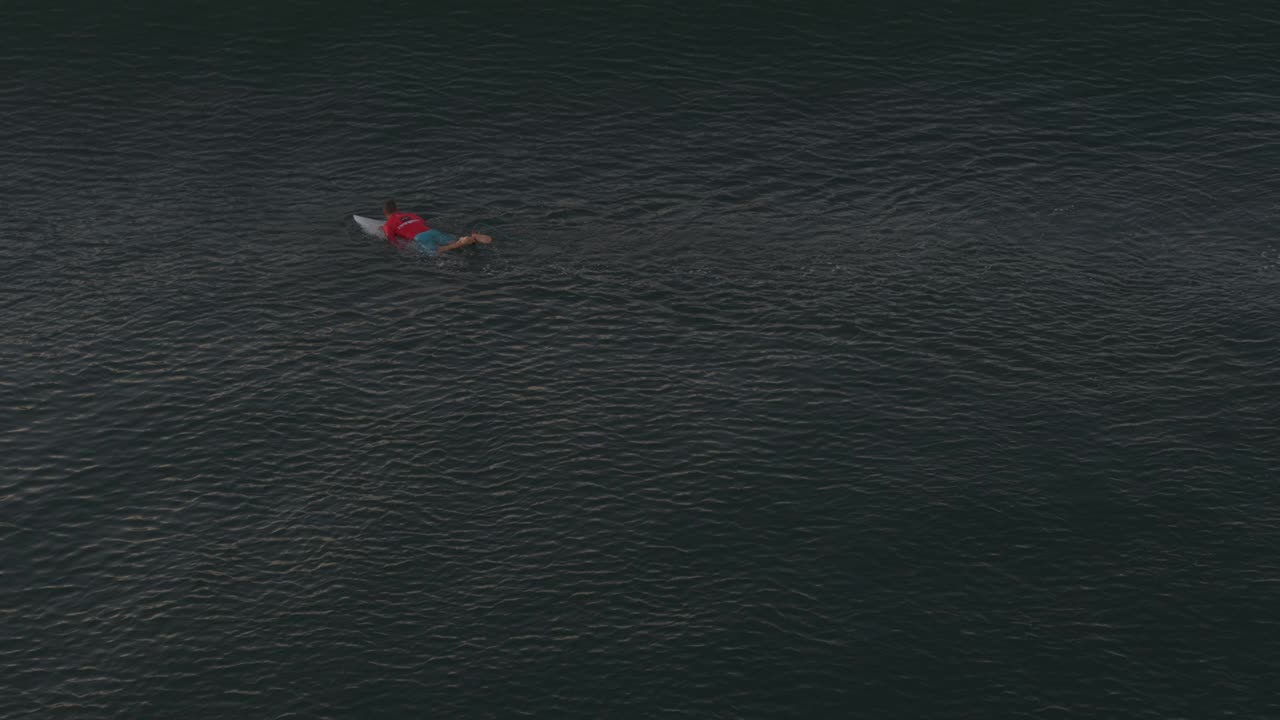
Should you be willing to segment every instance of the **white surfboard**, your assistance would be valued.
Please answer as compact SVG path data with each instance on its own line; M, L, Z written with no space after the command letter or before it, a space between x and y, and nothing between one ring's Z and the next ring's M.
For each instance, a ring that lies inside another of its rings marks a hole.
M383 221L357 215L352 215L353 219L360 227L364 232L370 235L380 237L384 237L382 230Z

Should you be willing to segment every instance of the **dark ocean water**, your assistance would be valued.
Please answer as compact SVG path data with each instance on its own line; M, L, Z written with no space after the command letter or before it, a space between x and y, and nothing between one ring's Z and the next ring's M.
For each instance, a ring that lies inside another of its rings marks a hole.
M896 718L1280 718L1280 439L1280 211L1280 10L1272 3L1169 3L1151 11L1097 3L716 4L711 10L648 1L567 9L501 4L6 3L0 10L0 706L7 718L820 717ZM401 255L358 233L348 216L375 213L388 195L451 232L486 226L499 242L439 260Z

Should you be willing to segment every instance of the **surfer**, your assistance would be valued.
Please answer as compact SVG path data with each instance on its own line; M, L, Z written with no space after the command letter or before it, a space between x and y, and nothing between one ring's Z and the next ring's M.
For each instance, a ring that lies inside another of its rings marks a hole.
M461 237L457 237L429 227L422 218L415 214L406 212L400 212L395 201L390 198L383 203L384 215L387 221L381 228L389 243L398 248L406 247L411 241L427 255L435 255L477 243L488 244L492 242L491 236L475 232Z

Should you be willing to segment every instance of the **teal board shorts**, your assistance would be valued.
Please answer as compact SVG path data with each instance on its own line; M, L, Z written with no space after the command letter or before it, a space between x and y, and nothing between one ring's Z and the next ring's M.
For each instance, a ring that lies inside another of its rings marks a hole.
M415 245L424 253L428 255L435 255L438 247L449 244L456 240L456 236L450 235L435 229L433 229L417 234L414 238Z

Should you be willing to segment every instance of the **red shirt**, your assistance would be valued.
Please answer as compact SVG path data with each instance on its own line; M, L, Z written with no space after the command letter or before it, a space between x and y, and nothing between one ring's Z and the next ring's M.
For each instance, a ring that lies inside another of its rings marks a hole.
M415 236L430 229L421 217L411 213L403 212L396 212L389 216L386 223L382 227L384 234L389 242L401 246L412 240Z

